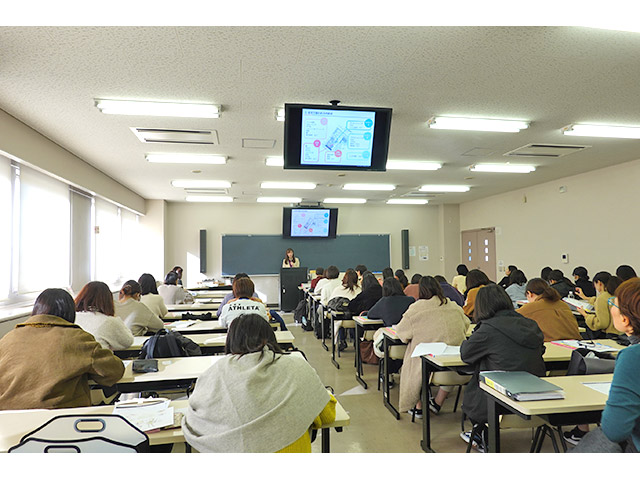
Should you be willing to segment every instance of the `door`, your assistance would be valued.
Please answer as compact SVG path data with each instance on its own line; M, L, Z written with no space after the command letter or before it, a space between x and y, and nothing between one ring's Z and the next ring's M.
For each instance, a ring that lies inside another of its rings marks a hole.
M493 281L497 281L496 276L496 267L495 228L486 228L473 230L469 230L461 232L462 242L461 240L462 250L462 262L470 269L480 269Z

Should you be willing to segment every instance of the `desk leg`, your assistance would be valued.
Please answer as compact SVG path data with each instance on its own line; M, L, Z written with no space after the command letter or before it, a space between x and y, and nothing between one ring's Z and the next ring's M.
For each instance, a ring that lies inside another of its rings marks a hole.
M422 382L421 399L423 414L423 437L421 443L421 448L427 453L434 453L434 451L431 447L430 428L430 410L428 406L429 404L429 379L431 371L430 365L425 358L421 358L422 370Z
M321 320L321 331L322 345L325 350L328 351L328 348L325 341L325 322L326 320L325 315L324 306L321 306L320 310Z
M335 321L332 315L330 325L330 335L332 354L332 360L331 360L334 366L339 370L340 366L335 357L336 350L335 333Z
M485 453L500 453L500 445L499 414L496 402L493 396L486 394L485 395L487 399L488 427L488 445L485 445Z
M369 387L362 377L363 372L362 363L362 359L360 353L360 334L364 332L364 328L357 323L355 325L356 344L355 345L356 350L355 355L356 376L356 380L362 385L365 390Z
M322 442L322 453L330 453L330 428L324 428L321 430Z
M388 371L389 359L389 347L390 347L387 336L383 335L384 362L383 383L383 402L386 408L395 416L396 420L400 420L400 414L390 402L389 397L389 375Z

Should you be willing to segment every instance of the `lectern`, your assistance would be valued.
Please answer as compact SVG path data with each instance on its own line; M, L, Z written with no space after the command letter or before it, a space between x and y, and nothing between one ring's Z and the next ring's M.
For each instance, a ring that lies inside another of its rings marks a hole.
M293 311L299 302L303 297L303 292L298 288L301 283L306 283L308 279L307 267L302 267L298 268L281 268L280 273L280 310L287 312Z

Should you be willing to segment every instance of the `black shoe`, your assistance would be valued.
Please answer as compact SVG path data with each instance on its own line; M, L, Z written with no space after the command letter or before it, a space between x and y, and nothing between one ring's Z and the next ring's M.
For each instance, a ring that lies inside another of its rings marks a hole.
M338 346L338 351L343 351L347 348L347 344L346 341L342 340L340 340Z
M576 426L572 430L568 432L564 432L563 435L566 441L576 446L580 441L588 432L583 431Z
M437 404L433 398L429 398L429 408L431 412L437 415L440 411L441 410L441 406Z

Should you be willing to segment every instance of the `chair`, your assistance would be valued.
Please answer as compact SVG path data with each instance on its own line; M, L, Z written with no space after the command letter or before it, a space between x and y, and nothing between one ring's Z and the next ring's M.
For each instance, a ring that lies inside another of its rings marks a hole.
M103 415L61 415L54 417L35 430L23 436L19 444L10 448L8 453L127 453L150 452L149 440L147 435L121 416L117 415L101 414Z

